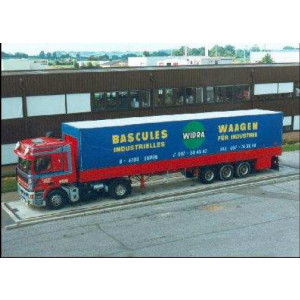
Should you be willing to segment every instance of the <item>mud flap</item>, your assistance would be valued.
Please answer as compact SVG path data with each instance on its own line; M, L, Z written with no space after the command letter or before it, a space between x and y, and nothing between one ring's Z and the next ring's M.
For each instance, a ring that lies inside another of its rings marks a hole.
M279 158L277 156L273 156L275 157L272 157L271 165L271 169L278 171L279 171Z

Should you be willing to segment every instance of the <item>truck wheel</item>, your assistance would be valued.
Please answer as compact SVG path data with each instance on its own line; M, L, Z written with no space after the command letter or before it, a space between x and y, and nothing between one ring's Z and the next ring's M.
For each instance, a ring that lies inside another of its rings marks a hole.
M117 179L113 181L112 181L109 186L108 189L109 196L116 199L121 199L125 198L128 194L131 194L132 189L129 181L125 179Z
M219 176L220 180L225 181L229 180L233 178L234 171L232 165L228 164L224 165L219 169Z
M213 182L214 182L216 175L214 168L208 167L206 168L200 169L200 171L199 178L202 183L209 184Z
M65 193L59 190L55 190L55 191L50 192L48 196L47 197L47 205L49 208L56 209L62 208L65 205L66 199Z
M235 175L240 178L241 178L245 177L249 175L251 171L251 165L247 162L243 162L239 163L236 167L235 171Z

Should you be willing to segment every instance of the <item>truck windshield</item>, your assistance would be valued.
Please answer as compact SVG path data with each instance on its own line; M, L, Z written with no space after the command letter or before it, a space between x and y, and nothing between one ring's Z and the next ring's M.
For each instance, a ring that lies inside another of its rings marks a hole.
M31 161L24 159L23 159L19 157L19 161L18 165L19 169L28 174L31 172Z

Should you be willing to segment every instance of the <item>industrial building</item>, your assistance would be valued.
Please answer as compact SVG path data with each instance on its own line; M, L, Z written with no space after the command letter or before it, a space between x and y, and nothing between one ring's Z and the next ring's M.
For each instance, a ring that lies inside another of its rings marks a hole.
M1 141L2 165L16 163L16 158L13 153L13 149L17 141L27 138L42 136L47 132L52 131L58 138L61 133L61 122L145 116L218 111L241 110L255 108L283 111L285 116L284 121L285 130L299 130L299 63L292 64L256 64L195 66L161 67L113 68L83 70L58 70L1 72L1 104L2 108L1 117Z
M1 70L3 71L7 71L26 70L43 70L48 69L48 60L46 59L14 59L8 58L10 59L2 59L1 62Z
M197 56L158 56L154 57L128 57L128 66L131 67L154 66L179 66L200 65L204 65L227 64L231 64L233 59L229 57L224 58L220 57Z

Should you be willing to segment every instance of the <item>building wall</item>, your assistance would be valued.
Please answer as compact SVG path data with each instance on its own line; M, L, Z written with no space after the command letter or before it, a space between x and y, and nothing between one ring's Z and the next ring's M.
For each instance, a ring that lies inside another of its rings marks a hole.
M25 70L30 70L30 61L27 59L2 59L1 62L1 70L6 71Z
M41 70L48 69L48 60L44 59L3 59L1 60L2 64L1 69L3 71L9 71L28 70Z
M55 136L60 137L61 122L119 118L169 114L192 113L210 111L246 109L257 108L283 111L285 116L285 126L291 126L291 129L298 130L299 126L299 99L290 96L296 88L295 83L299 82L299 65L259 65L233 65L229 66L156 68L149 68L72 71L24 72L2 73L1 79L2 105L1 135L2 151L7 158L4 158L3 163L12 163L14 157L7 154L13 147L18 140L40 136L49 131L53 131ZM239 85L253 86L253 97L263 97L259 100L215 103L194 103L190 105L157 106L154 102L155 92L161 88L179 89L185 87L200 87L237 86ZM138 90L147 91L151 96L151 106L131 106L131 100L128 107L117 110L110 109L98 111L93 110L95 102L94 95L100 92L125 91L135 91Z

